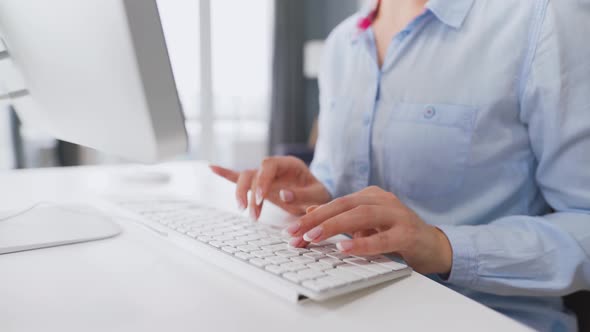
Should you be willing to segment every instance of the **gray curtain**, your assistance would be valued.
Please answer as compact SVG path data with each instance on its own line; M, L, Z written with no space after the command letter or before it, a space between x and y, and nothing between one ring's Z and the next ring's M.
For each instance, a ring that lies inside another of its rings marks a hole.
M279 0L275 2L275 24L272 81L271 118L269 144L271 154L277 145L306 142L307 136L304 129L306 124L305 113L305 81L303 75L303 47L305 39L304 32L304 1Z

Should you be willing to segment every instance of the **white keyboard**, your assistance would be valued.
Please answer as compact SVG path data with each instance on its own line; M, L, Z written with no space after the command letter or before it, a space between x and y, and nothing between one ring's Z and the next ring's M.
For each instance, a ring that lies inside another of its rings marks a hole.
M145 200L117 202L119 206L139 217L175 243L187 249L206 260L270 291L294 301L298 301L307 298L320 301L411 274L411 270L408 266L391 260L384 256L359 257L342 254L332 243L312 244L307 248L293 248L287 244L290 238L282 235L281 229L268 225L253 222L246 218L236 214L200 205L193 202L181 200Z

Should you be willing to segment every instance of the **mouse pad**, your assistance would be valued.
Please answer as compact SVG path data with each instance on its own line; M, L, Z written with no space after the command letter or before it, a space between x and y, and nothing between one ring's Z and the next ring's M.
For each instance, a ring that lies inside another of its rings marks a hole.
M0 254L5 254L23 251L105 239L121 234L122 229L109 218L96 209L78 206L67 207L63 206L49 206L45 207L39 206L14 216L4 219L0 214Z

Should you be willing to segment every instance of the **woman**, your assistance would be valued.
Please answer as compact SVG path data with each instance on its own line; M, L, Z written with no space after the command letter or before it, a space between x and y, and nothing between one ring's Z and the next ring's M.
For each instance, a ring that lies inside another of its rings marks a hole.
M288 228L294 246L304 246L345 232L354 238L338 243L340 251L358 255L396 253L415 269L495 309L542 331L576 331L575 318L563 307L561 296L590 287L590 50L586 39L590 32L590 1L581 0L503 0L383 0L365 15L355 15L336 28L327 40L320 82L320 135L311 169L292 157L267 158L258 169L240 173L214 166L214 172L237 183L237 204L244 209L249 204L253 218L257 218L266 199L295 214L306 214Z

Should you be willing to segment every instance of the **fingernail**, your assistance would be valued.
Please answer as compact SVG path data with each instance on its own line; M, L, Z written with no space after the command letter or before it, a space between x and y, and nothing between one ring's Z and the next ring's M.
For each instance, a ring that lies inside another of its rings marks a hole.
M292 202L294 198L294 195L292 191L286 190L282 189L284 190L280 190L279 195L281 200L284 202L289 203L287 202Z
M256 191L256 205L260 206L261 205L263 200L262 189L260 188L259 187Z
M295 222L296 223L293 223L286 228L286 232L290 235L292 235L296 233L300 228L301 227L299 223Z
M289 246L294 247L298 247L301 243L304 240L300 237L298 237L293 239L289 242Z
M246 208L244 203L239 199L237 199L237 205L240 211L244 211L245 209Z
M336 244L337 249L342 252L344 252L348 251L352 249L353 245L352 241L341 241Z
M303 239L308 242L311 242L318 238L322 233L323 230L321 226L317 226L319 227L316 227L304 234Z
M252 207L250 210L250 215L251 219L256 220L257 220L256 213L254 209Z

